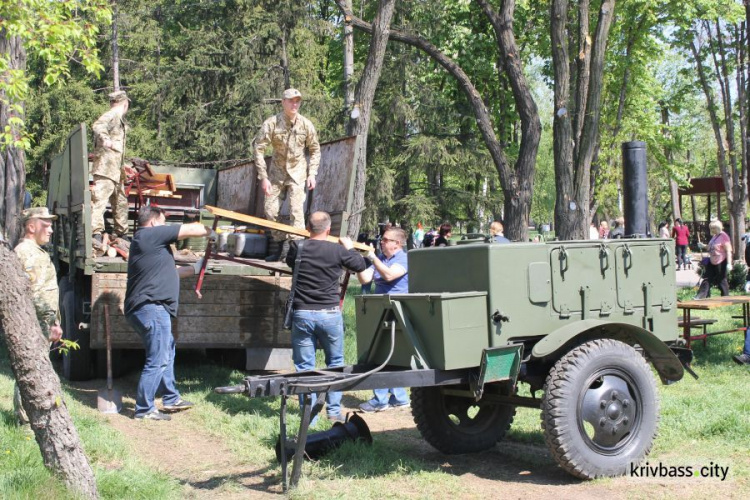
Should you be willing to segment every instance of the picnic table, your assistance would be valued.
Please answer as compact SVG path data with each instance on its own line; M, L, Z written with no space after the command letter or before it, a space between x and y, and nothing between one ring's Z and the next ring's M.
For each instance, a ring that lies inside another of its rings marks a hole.
M750 324L750 296L720 296L701 299L696 299L677 302L677 307L683 311L683 317L681 322L681 326L683 330L683 337L686 342L688 348L690 348L692 340L703 340L705 345L705 339L709 336L742 331L745 332ZM699 310L711 310L729 306L739 305L742 304L742 315L736 318L742 319L742 326L726 330L706 332L706 325L711 324L716 320L703 320L692 317L692 311ZM703 333L696 335L692 335L691 330L697 326L703 326Z

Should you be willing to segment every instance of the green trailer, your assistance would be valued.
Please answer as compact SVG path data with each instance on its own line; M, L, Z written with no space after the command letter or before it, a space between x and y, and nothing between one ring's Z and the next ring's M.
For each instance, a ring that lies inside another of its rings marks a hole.
M87 130L83 123L72 130L61 153L51 160L47 207L59 217L53 227L52 255L59 272L62 320L65 338L77 341L80 347L64 357L63 375L70 380L85 380L96 374L103 375L105 354L105 327L110 329L115 369L136 349L141 349L141 341L123 317L123 303L126 286L127 262L119 257L97 257L92 253L90 171ZM267 266L262 261L247 259L242 264L212 259L207 265L207 276L203 284L203 298L199 299L194 291L196 279L182 279L179 314L172 324L178 349L229 349L245 356L247 369L287 369L291 367L290 335L283 327L283 308L291 283L290 271L285 265ZM185 210L196 210L207 204L250 215L262 216L263 194L258 182L253 161L224 168L201 168L152 164L154 172L173 174L179 197L155 197L150 200L166 210L168 223L181 223ZM351 137L322 144L318 183L310 202L310 209L328 211L332 217L334 233L346 231L353 190L353 168L358 138ZM188 264L196 257L176 252L176 259ZM131 194L131 225L135 218L135 194ZM104 317L104 305L108 305L109 318ZM287 206L282 209L282 217L288 216Z
M657 432L659 402L654 371L665 385L681 380L693 353L683 347L677 327L673 241L644 238L597 241L498 244L480 242L450 247L415 250L408 252L409 293L397 295L364 295L356 297L358 365L279 376L250 376L242 385L215 389L220 393L243 393L249 397L318 394L333 390L357 390L392 387L411 387L411 410L420 433L433 447L447 454L475 452L494 447L510 427L518 406L541 409L544 439L561 468L580 479L624 475L631 463L640 463L649 452ZM319 409L303 404L303 422L296 443L295 462L303 453L309 420ZM296 461L291 484L299 478Z

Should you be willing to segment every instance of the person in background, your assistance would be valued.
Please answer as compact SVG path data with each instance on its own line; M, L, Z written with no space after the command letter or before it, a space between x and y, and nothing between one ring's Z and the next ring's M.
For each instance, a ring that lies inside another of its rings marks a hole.
M357 274L358 279L363 285L375 281L375 294L397 294L408 293L408 265L406 253L403 249L406 243L406 234L401 228L389 228L381 239L382 256L378 257L373 249L367 256L373 265L365 270ZM404 408L409 407L409 400L405 388L384 388L374 390L374 398L360 405L360 409L366 413L383 411L393 408Z
M601 239L608 239L610 230L609 231L609 226L606 220L602 220L599 225L598 238Z
M421 222L418 221L417 228L414 232L413 236L414 248L421 248L425 233Z
M659 225L659 238L666 239L670 238L670 234L668 222L664 221L662 221Z
M501 222L497 221L493 221L490 225L490 231L491 241L497 243L510 243L510 241L505 237L503 232L504 228Z
M60 325L59 302L59 292L56 271L48 253L41 248L48 243L53 232L52 223L58 216L49 214L47 207L38 207L24 210L21 215L21 219L24 235L14 250L22 264L24 272L31 282L32 299L42 335L48 342L53 343L61 339L63 331ZM25 426L29 421L23 408L20 392L16 384L14 391L14 409L18 423Z
M164 210L154 205L141 208L138 217L138 229L133 238L129 253L127 273L127 285L124 304L124 310L127 321L140 336L145 349L145 363L137 388L134 419L168 421L172 418L163 412L176 412L193 408L193 403L182 399L176 385L174 372L175 342L172 332L172 318L176 318L179 302L180 288L179 279L200 273L202 259L189 266L176 268L171 245L179 240L195 237L207 237L216 240L216 233L210 228L200 224L167 225ZM154 404L157 392L161 393L163 411L159 411Z
M682 267L683 269L687 268L688 263L686 255L687 245L688 247L690 234L688 226L682 224L681 218L676 218L674 226L672 230L672 237L675 237L676 249L677 268L678 270Z
M594 222L591 222L589 230L589 239L591 240L595 240L599 238L599 232Z
M450 239L452 235L452 225L449 223L445 223L440 226L439 230L439 234L437 238L434 242L434 246L439 247L443 247L448 246Z
M611 239L616 239L623 238L625 234L624 233L624 224L625 222L623 217L619 217L615 220L614 227L610 232L609 237Z
M716 220L709 223L709 229L712 236L708 246L709 257L706 266L704 275L695 298L700 299L710 297L710 290L711 286L718 286L722 296L729 295L728 280L727 280L729 268L732 262L732 254L733 250L729 236L723 231L723 227L720 221Z

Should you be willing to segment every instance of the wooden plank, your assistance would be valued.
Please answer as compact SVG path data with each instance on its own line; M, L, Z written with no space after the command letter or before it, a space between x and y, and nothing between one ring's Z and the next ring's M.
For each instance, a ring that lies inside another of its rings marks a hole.
M311 234L306 230L256 217L235 212L207 205L203 208L205 208L215 215L232 220L245 222L267 228L309 238ZM370 247L361 243L353 242L354 247L358 250L369 252ZM339 241L338 237L328 235L327 240L336 243Z

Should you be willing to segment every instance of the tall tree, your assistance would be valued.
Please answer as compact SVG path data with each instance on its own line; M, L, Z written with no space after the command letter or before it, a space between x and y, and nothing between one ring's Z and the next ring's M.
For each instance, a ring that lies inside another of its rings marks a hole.
M555 212L556 235L561 239L585 239L590 221L591 182L590 174L598 139L603 72L608 35L614 14L615 0L602 0L593 39L590 28L590 0L579 0L577 4L577 22L569 21L571 6L568 0L553 0L551 4L551 23L552 57L554 68L554 144L557 193ZM571 60L570 55L575 53L575 59Z
M357 85L354 97L355 103L347 127L347 135L356 135L361 138L356 155L354 191L354 195L348 229L348 235L354 237L359 233L365 197L367 154L367 139L369 131L372 106L381 72L389 35L390 25L394 10L395 0L379 0L378 9L372 24L372 35L366 64L362 75ZM344 0L337 0L338 5L347 18L347 25L351 17L347 11L348 7Z
M541 128L537 109L524 75L520 54L513 31L513 19L515 4L514 0L503 0L499 11L495 11L485 0L476 1L491 23L495 34L498 48L498 58L510 81L516 107L521 118L521 147L514 168L501 142L496 135L491 116L481 94L462 67L432 43L419 36L397 30L391 30L390 39L416 47L424 52L450 73L455 78L470 104L486 146L497 170L505 197L506 233L510 239L526 241L528 232L528 225L534 174L534 164L540 138ZM373 29L371 25L353 15L351 11L347 12L343 0L335 1L357 29L371 33Z
M28 76L26 72L26 44L32 53L44 62L46 83L53 84L61 77L69 74L69 59L75 55L90 72L101 69L95 47L97 31L96 25L109 19L112 14L103 0L62 0L58 2L36 2L28 1L0 3L0 73L0 178L3 195L0 199L0 232L12 245L19 236L18 216L22 206L25 174L24 149L30 145L24 127L24 102L28 94ZM64 402L59 380L51 365L33 309L30 285L22 270L21 265L6 242L0 245L0 318L13 369L23 401L45 464L81 497L94 498L98 496L95 480Z

